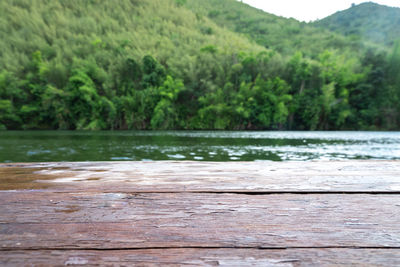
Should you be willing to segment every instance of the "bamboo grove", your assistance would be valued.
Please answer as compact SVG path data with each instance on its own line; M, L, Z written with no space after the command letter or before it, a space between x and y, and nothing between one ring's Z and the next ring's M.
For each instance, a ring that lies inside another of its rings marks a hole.
M134 0L100 1L7 0L0 3L1 19L0 28L0 129L61 129L76 130L141 129L170 129L335 130L391 130L400 128L400 74L400 43L384 48L357 42L351 39L303 24L312 40L332 40L328 43L316 44L311 50L304 36L294 36L289 42L298 42L299 48L287 43L279 48L279 41L266 45L268 34L261 41L256 33L259 29L249 22L246 32L234 31L217 19L216 10L209 10L211 1ZM235 1L225 0L239 10L243 8L247 12L248 7ZM271 40L279 40L279 31L271 32ZM284 19L276 18L276 23L282 23L281 28L285 29Z

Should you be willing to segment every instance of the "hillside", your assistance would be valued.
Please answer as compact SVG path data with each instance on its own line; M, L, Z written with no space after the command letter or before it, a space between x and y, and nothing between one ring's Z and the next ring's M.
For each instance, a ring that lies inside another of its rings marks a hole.
M181 58L198 54L201 48L208 45L214 45L228 52L239 51L261 51L262 49L247 39L220 27L207 18L197 16L192 12L180 6L179 2L172 0L120 0L117 5L112 1L92 0L88 1L72 0L65 1L39 0L35 1L27 0L0 1L0 67L13 71L28 64L31 54L37 50L41 51L43 58L50 61L53 67L62 67L66 62L70 62L74 57L84 59L100 53L106 58L105 65L114 65L115 61L128 56L139 59L145 55L150 54L167 65L174 66L178 64Z
M400 129L400 80L397 74L400 69L400 44L389 54L363 42L295 21L274 16L233 0L85 0L7 0L0 3L0 129L66 129L70 130L143 129L238 129L265 130L279 129L298 130L383 129Z
M235 0L204 0L200 1L196 0L188 0L185 6L201 15L206 16L220 26L225 27L235 32L243 34L264 47L273 49L285 55L289 55L301 50L304 55L314 58L326 50L338 50L342 53L362 50L367 45L363 42L349 38L343 36L321 28L317 28L309 24L292 19L288 19L267 13Z
M377 4L370 2L354 5L350 8L346 10L338 12L328 17L313 23L317 27L328 29L351 37L355 39L374 42L378 44L383 44L387 46L393 46L396 40L400 39L400 8L390 7Z

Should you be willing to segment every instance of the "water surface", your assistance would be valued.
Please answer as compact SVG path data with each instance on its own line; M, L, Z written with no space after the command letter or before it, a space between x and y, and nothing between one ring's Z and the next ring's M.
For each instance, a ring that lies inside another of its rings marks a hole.
M107 161L144 160L184 160L207 161L256 161L260 160L281 161L370 159L400 159L400 132L287 132L199 131L100 131L96 132L86 131L1 131L0 136L0 162L29 162L52 161Z

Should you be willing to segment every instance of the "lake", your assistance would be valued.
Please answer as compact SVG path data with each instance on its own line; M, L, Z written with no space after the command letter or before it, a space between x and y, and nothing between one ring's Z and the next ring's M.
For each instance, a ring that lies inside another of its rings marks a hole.
M400 159L400 132L289 132L271 131L265 132L227 131L87 131L0 131L0 162L5 163L9 162L74 161L117 161L136 160L140 161L157 160L226 161L298 161L321 160L374 159Z

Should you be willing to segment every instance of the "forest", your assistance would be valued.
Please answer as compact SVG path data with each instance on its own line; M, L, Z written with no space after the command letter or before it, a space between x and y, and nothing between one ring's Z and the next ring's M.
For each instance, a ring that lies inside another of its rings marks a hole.
M353 35L343 35L323 27L274 16L233 0L121 0L117 2L100 0L81 1L41 0L7 0L0 3L0 129L115 130L150 130L154 129L219 130L400 130L400 42L371 42Z

